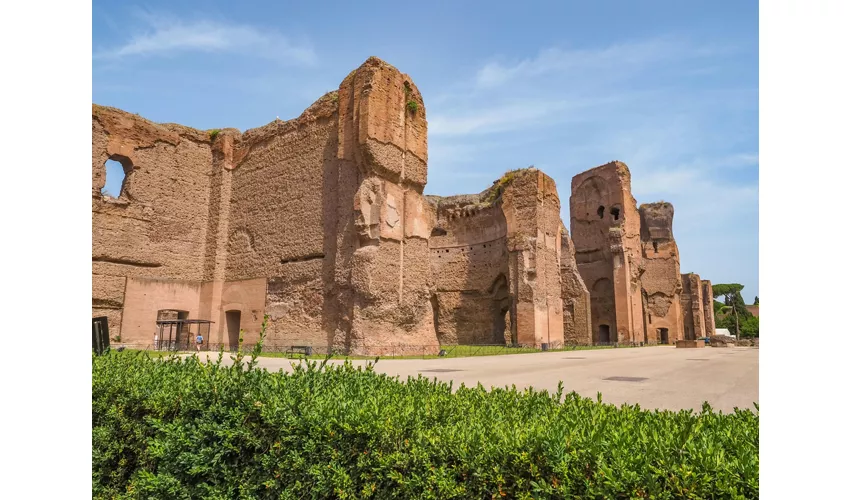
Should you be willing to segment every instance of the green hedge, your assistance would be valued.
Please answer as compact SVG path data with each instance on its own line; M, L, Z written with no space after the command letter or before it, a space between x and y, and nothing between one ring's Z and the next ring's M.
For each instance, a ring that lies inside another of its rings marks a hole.
M92 408L93 442L92 488L95 498L344 498L657 498L758 498L758 414L748 410L716 414L706 405L701 412L645 411L636 406L617 407L569 394L510 389L458 388L421 377L404 383L368 369L312 363L291 373L268 373L240 360L231 368L220 362L200 363L197 358L153 360L144 353L113 353L93 357Z

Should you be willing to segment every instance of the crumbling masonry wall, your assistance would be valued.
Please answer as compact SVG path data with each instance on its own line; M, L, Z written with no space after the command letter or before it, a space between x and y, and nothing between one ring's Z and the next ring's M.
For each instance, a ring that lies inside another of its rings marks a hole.
M615 161L573 176L570 196L571 234L575 247L577 268L591 295L592 338L594 343L641 342L646 340L643 322L643 302L640 282L643 271L640 219L635 200L631 193L631 175L626 164Z
M162 310L180 311L186 317L213 320L209 342L235 348L242 329L246 343L257 341L264 315L269 315L267 346L322 345L354 354L436 353L442 343L562 343L565 327L578 339L589 320L581 290L574 279L565 285L563 276L575 278L574 262L562 262L560 245L569 238L561 228L560 205L554 181L533 168L487 190L471 206L462 196L430 204L422 193L427 180L427 121L423 99L411 78L375 57L344 78L339 89L322 97L295 119L273 123L241 133L234 129L202 131L171 124L155 124L136 115L94 104L92 110L93 315L108 315L111 332L127 343L150 344ZM102 195L106 159L120 160L127 174L121 194L115 198Z
M714 299L712 286L710 280L701 280L702 288L703 311L704 315L705 327L706 336L712 336L715 334L715 330Z
M434 228L429 239L430 263L434 281L433 305L436 331L441 344L502 344L511 339L511 302L508 277L507 223L501 207L482 201L480 195L444 197L429 196L434 218Z
M575 245L575 258L579 272L590 293L593 343L674 343L679 340L693 340L714 331L714 318L710 283L693 274L680 274L679 251L673 235L673 205L667 202L645 203L638 210L631 192L631 176L626 164L615 161L573 176L570 203L572 240Z
M140 117L115 109L94 105L92 112L92 316L108 316L110 335L125 337L124 322L125 291L128 280L176 280L196 285L202 281L205 273L204 248L208 230L209 178L212 162L212 150L209 137L200 131L172 124L157 125ZM101 196L105 181L105 162L109 159L120 162L126 174L118 197ZM187 309L196 318L200 313L198 300L178 300L167 287L161 290L161 309ZM146 337L153 338L154 325L146 325Z
M324 344L357 352L380 353L380 346L392 343L438 348L431 309L428 252L428 212L422 191L426 182L427 132L424 102L410 78L377 58L370 58L342 82L339 90L323 96L296 120L280 121L240 134L237 130L201 131L175 125L155 123L119 110L93 105L92 125L93 315L108 315L111 333L121 335L124 342L149 343L153 337L157 309L186 310L189 317L214 320L210 341L228 345L244 328L246 342L256 341L264 313L270 316L268 343ZM118 198L100 195L105 181L105 160L120 160L128 175Z
M571 253L562 254L562 242L569 239L560 220L560 203L554 181L534 167L510 172L481 193L448 197L430 196L434 225L429 242L435 287L433 300L437 333L441 343L482 344L562 345L567 339L564 331L570 331L572 341L589 342L589 295L580 280L575 280L575 264ZM566 285L561 275L565 273L568 279Z
M591 321L591 301L590 294L578 270L575 258L575 250L573 242L565 226L561 222L561 257L560 261L562 298L564 310L564 340L566 344L585 345L591 344L593 340Z
M641 278L641 282L645 313L645 325L647 341L660 343L673 344L678 340L684 340L683 331L684 327L681 308L682 282L680 272L679 253L672 229L674 209L672 204L665 202L658 202L647 204L642 204L639 209L641 221L641 237L643 260L645 270Z
M382 60L372 57L342 81L338 90L321 97L296 119L271 123L242 133L234 129L203 131L172 124L157 124L125 111L92 105L92 315L109 317L110 331L127 343L150 344L158 315L164 310L214 322L208 341L228 347L237 345L241 329L248 344L257 341L264 315L269 317L267 345L322 345L351 354L437 353L441 343L509 343L531 345L570 343L657 342L663 327L671 343L689 331L713 329L711 299L699 282L677 285L678 251L672 236L672 207L655 204L639 213L630 189L630 173L625 164L616 161L579 174L572 179L570 234L560 220L560 202L554 180L534 168L511 172L477 195L427 198L422 194L427 180L427 120L423 98L410 78ZM101 195L107 159L119 161L127 175L116 197Z
M691 273L681 275L683 287L681 305L683 314L684 330L684 340L693 340L706 336L704 309L704 301L702 291L702 285L699 275Z

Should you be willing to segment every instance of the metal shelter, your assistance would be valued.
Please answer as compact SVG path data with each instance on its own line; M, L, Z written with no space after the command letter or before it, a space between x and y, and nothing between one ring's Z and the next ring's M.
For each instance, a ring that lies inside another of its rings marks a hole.
M189 350L194 343L194 339L199 333L203 336L205 343L209 343L209 334L211 325L214 321L195 319L170 319L168 320L157 320L157 335L154 347L155 350L166 350L170 351L185 350Z

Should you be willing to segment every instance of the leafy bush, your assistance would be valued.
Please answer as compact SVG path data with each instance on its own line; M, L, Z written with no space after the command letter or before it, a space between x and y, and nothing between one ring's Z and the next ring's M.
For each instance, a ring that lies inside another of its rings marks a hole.
M741 330L741 337L753 338L759 336L759 316L751 316L743 321L740 326Z
M221 362L202 363L195 357L153 360L144 353L115 352L93 357L92 404L92 485L95 498L434 498L758 498L758 411L738 410L730 414L714 413L706 404L701 412L645 411L636 406L617 407L570 394L530 390L465 388L420 377L403 382L367 369L313 362L297 366L294 373L269 373L237 358L231 367Z

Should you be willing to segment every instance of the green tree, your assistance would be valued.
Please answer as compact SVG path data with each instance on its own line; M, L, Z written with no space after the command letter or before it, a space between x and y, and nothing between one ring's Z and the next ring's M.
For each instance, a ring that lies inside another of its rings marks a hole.
M759 316L751 316L742 322L741 327L741 336L747 338L759 337Z
M744 286L735 282L730 284L717 284L712 286L712 290L715 297L724 296L724 304L720 309L720 313L726 315L717 324L724 328L728 328L736 337L741 335L740 323L748 319L753 316L746 307L746 305L741 295Z
M755 296L753 305L758 306L759 304L759 300L758 296Z
M714 300L713 303L714 312L715 316L719 316L722 312L722 308L724 307L724 303Z

